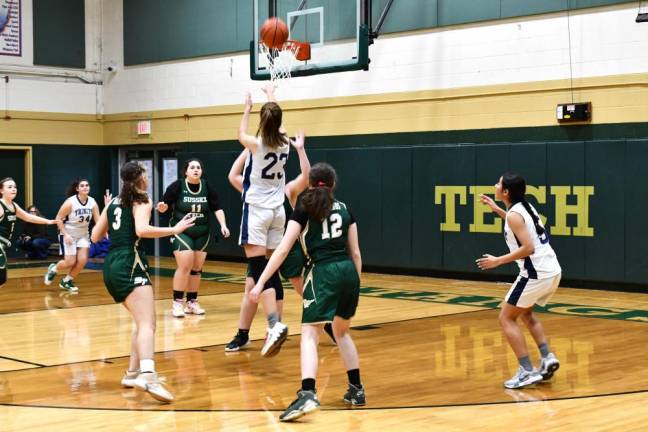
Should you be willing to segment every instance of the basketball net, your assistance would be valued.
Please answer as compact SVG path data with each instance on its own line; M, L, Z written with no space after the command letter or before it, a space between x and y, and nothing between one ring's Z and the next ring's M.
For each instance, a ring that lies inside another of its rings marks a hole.
M270 81L277 85L281 82L288 81L291 77L291 72L298 60L300 44L288 39L281 49L270 48L262 43L259 44L260 52L268 59L268 65L267 67L270 74Z

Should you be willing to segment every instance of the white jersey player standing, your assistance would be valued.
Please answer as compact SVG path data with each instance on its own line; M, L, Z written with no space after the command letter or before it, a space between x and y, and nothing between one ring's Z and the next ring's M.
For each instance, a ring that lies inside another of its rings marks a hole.
M536 210L525 200L526 182L520 175L506 172L495 186L495 197L506 205L507 211L503 210L489 196L481 195L481 201L505 220L505 238L511 253L498 257L487 254L475 261L481 270L490 269L515 261L521 271L507 294L499 316L499 321L505 335L519 362L518 372L503 384L506 388L513 389L528 386L551 378L560 365L559 361L549 348L542 324L533 313L533 305L545 306L559 286L562 271L554 251L549 242L549 236ZM540 351L541 358L539 367L535 369L531 364L524 334L516 322L519 316L530 332Z

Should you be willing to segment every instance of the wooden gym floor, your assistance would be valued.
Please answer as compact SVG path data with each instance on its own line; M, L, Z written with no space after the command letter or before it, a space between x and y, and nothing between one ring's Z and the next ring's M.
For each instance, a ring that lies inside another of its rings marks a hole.
M336 346L323 334L320 343L320 367L317 384L322 410L293 424L278 423L278 416L293 399L300 384L299 360L300 300L291 289L286 294L285 319L291 335L278 356L265 360L258 355L266 327L260 311L251 330L252 344L244 351L226 355L223 348L236 331L242 287L243 264L207 262L199 300L208 314L177 319L170 316L172 260L164 259L154 263L158 322L156 345L156 364L178 401L164 406L140 391L122 388L119 382L128 362L131 321L124 308L114 304L103 286L100 271L86 271L76 280L81 292L74 296L41 282L46 266L11 267L8 282L0 292L0 431L71 431L302 430L315 431L402 430L500 430L507 428L534 430L641 430L648 422L648 295L561 288L540 316L562 366L552 381L519 391L505 390L501 383L516 371L516 361L499 329L496 309L509 284L370 274L363 275L360 305L352 333L361 357L361 371L367 391L367 407L349 410L341 400L346 388L346 376ZM531 349L533 362L537 362L537 350Z

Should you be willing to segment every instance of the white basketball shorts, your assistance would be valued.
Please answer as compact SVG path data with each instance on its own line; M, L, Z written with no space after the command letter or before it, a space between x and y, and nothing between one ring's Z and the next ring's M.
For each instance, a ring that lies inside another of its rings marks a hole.
M243 245L248 244L252 245L263 246L269 249L276 249L282 239L285 229L285 214L283 205L272 209L263 208L250 204L244 203L240 230L239 245Z
M531 279L519 275L516 280L512 285L505 298L506 302L514 306L521 308L528 308L536 304L540 306L545 306L558 288L561 278L561 273L554 276L542 279Z

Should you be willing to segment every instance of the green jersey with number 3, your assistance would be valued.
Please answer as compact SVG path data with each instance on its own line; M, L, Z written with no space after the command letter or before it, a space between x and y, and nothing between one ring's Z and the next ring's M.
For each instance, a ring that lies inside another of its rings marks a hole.
M330 214L321 222L308 217L304 210L300 208L296 209L291 217L295 221L299 222L302 227L301 239L302 243L306 249L308 259L317 264L318 263L330 262L349 259L349 255L347 249L348 232L349 226L355 223L355 219L345 204L339 201L334 201Z
M136 233L133 211L131 207L122 207L120 198L116 198L111 201L108 207L107 213L109 229L109 234L111 242L110 249L121 248L127 248L132 249L138 246L139 238Z

